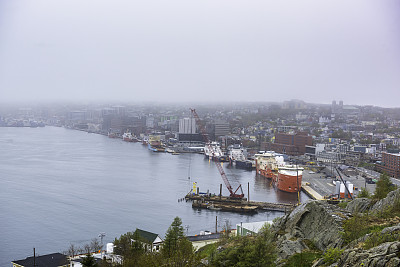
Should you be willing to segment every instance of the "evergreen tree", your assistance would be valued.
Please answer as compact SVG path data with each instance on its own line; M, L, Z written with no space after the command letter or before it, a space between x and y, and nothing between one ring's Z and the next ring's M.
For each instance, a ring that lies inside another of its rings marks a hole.
M182 220L176 216L170 227L168 228L161 252L162 260L164 265L171 266L197 266L200 264L200 260L196 254L192 244L184 235L184 229L182 226Z
M382 174L381 174L380 178L376 184L376 190L375 188L374 198L378 199L379 200L385 198L389 192L390 192L397 188L392 184L392 183L389 177L386 173Z
M89 253L88 253L85 258L82 259L82 263L81 261L83 267L96 267L97 265L93 256Z
M179 217L175 217L174 220L171 225L168 229L166 233L165 239L163 243L162 252L164 256L168 258L171 257L176 250L178 246L178 241L179 239L184 237L184 229L182 225L182 221Z

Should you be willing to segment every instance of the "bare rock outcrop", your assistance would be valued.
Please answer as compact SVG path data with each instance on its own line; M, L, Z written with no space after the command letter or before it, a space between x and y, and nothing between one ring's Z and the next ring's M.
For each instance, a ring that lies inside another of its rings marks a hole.
M309 248L306 244L311 242L314 247L322 251L332 247L341 247L344 242L340 233L342 230L342 222L349 217L350 213L341 209L338 207L322 201L308 201L298 207L288 215L282 217L279 221L274 224L273 229L276 231L277 235L278 259L284 259L294 254Z
M352 213L362 213L368 210L372 205L372 200L367 198L357 198L352 201L349 202L346 208L346 210Z
M371 213L378 213L383 211L392 206L398 201L400 200L400 189L399 189L389 192L386 198L380 200L373 205L370 210Z
M368 250L364 250L360 248L350 249L344 251L341 258L337 264L337 266L374 266L378 267L389 266L400 266L400 257L399 259L400 251L400 242L396 241L397 242L392 242L384 243L378 246L372 248Z

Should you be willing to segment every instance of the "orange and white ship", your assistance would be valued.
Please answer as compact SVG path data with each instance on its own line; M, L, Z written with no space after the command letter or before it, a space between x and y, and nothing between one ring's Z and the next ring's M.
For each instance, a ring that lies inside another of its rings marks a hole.
M302 175L304 168L300 167L296 165L284 165L286 166L282 166L278 167L278 174L275 179L275 184L278 189L287 192L296 193L300 191L301 189Z
M286 165L284 161L283 156L274 152L267 152L255 155L256 165L256 170L257 174L272 180L273 184L280 190L287 192L297 192L301 190L302 173L304 169L295 165Z

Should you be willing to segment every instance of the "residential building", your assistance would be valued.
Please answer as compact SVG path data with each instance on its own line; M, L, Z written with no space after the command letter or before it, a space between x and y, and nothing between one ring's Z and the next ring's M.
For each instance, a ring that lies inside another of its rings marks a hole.
M158 252L160 249L163 241L159 235L154 233L139 229L136 229L140 237L140 239L139 241L143 243L143 245L147 251Z

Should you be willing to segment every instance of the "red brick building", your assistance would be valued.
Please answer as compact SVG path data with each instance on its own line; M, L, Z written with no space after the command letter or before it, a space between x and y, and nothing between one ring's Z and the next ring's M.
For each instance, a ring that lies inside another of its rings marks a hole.
M395 153L397 154L391 153L382 153L382 164L378 166L378 169L383 172L386 172L389 176L397 178L400 178L400 153Z
M296 134L292 134L280 133L275 134L275 143L266 143L266 149L274 151L278 153L283 153L289 155L301 155L305 154L306 150L306 146L312 146L312 141L313 143L312 137L307 134L309 133L303 132L297 132Z

